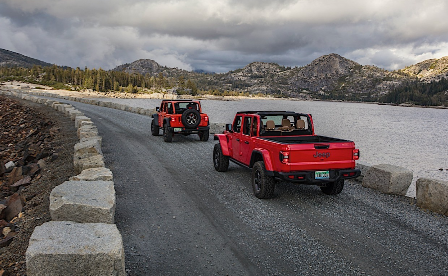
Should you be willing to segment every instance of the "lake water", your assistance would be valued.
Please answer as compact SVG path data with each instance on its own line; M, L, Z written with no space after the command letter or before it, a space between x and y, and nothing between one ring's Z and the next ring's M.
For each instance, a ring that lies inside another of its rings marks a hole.
M390 164L408 168L414 172L414 180L408 192L408 196L415 197L415 182L417 178L425 177L448 180L448 110L411 107L404 107L357 103L309 101L274 100L256 99L247 99L236 101L201 100L203 111L209 115L211 122L220 123L231 123L236 112L247 110L280 110L293 111L312 114L314 122L316 134L352 140L360 150L361 154L360 162L368 165L385 164ZM136 107L153 108L160 105L161 100L147 99L108 99L105 101L112 101Z

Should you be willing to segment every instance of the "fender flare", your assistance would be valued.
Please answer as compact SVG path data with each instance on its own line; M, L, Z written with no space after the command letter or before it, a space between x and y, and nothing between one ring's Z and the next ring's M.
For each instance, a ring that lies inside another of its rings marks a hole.
M152 116L154 123L155 126L159 126L158 117L160 115L156 114L153 114Z
M215 134L214 137L215 140L219 140L219 142L223 155L228 156L230 156L228 144L227 138L225 134Z
M169 128L170 126L170 120L167 118L165 118L163 122L163 126L164 125L166 124Z
M257 155L261 155L266 171L273 172L273 164L268 150L265 149L255 148L252 153L250 164L250 167L253 167L253 165L255 162L255 156Z

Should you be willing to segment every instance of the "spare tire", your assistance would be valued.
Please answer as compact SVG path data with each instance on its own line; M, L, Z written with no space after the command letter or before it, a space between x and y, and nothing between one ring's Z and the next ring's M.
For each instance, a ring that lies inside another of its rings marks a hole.
M200 113L195 109L189 109L182 113L181 120L183 124L186 128L195 128L199 125L201 120Z

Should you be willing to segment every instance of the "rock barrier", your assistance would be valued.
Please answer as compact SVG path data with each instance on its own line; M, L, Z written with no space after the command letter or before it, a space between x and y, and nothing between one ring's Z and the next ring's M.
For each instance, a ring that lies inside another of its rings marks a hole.
M387 194L392 194L405 196L408 189L412 182L413 176L413 172L405 168L393 165L385 164L378 164L370 167L366 172L363 178L362 183L363 186L375 189Z
M417 206L421 208L429 210L443 215L448 216L448 181L437 180L425 178L421 178L417 180L416 186L416 190Z
M69 104L63 104L53 100L44 99L23 93L0 90L1 94L7 95L47 105L70 117L74 121L80 141L74 147L74 163L75 171L78 175L54 188L50 195L50 213L53 220L35 228L30 240L26 253L27 275L31 276L40 275L125 275L125 259L122 238L114 223L115 205L115 192L112 172L105 167L103 155L101 149L101 138L98 134L97 129L89 118Z
M95 223L78 223L70 221L51 221L35 228L34 232L32 233L26 255L27 275L44 276L79 275L111 275L122 276L126 275L125 271L124 252L122 244L122 238L115 224Z
M79 175L74 176L70 178L70 181L81 181L85 180L90 181L100 181L98 180L107 181L111 181L113 180L113 176L111 171L107 168L103 167L98 167L100 168L92 168L83 170Z
M84 181L67 181L53 189L50 195L50 212L52 220L57 221L72 221L82 223L114 223L115 207L116 206L114 184L112 181Z

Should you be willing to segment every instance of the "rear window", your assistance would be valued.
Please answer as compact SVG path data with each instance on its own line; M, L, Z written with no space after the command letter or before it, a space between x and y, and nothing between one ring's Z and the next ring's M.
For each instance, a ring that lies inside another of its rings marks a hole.
M175 110L177 114L182 113L186 110L189 109L194 109L200 111L198 103L194 102L175 102L174 104Z
M261 121L260 136L283 136L306 135L311 135L312 131L311 127L309 123L309 118L304 115L295 115L297 116L289 115L283 115L269 115L261 116Z
M305 116L298 116L296 121L294 116L273 115L269 115L271 116L261 116L262 125L266 127L267 121L273 121L275 125L275 127L281 127L284 119L288 119L290 121L291 127L295 128L296 129L308 129L308 118Z

